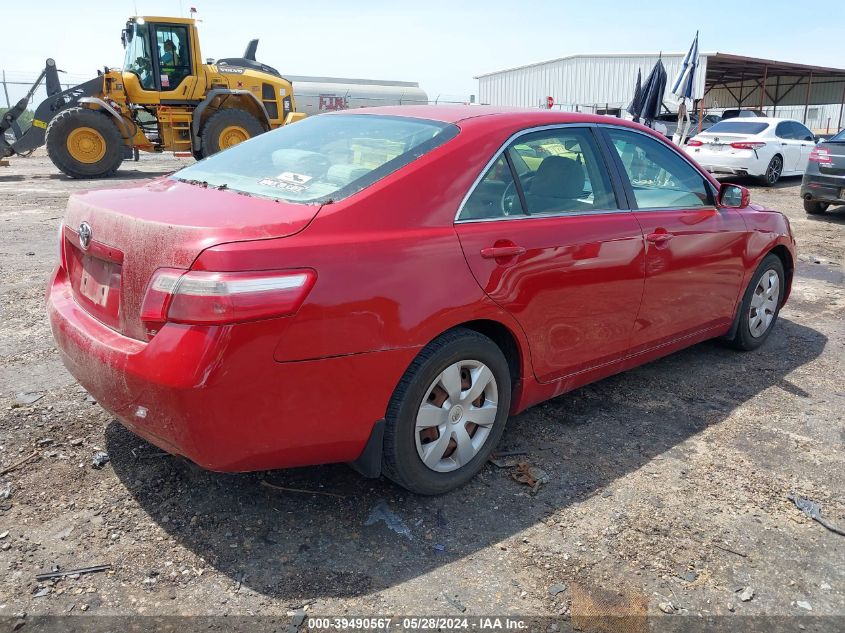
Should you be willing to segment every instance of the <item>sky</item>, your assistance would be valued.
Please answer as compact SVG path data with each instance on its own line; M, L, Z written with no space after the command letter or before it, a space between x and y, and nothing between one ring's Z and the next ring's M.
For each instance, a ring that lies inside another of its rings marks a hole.
M405 2L401 0L315 0L294 3L247 0L113 0L107 2L40 0L36 11L26 2L10 0L3 7L4 34L0 41L0 69L17 78L23 73L34 77L43 67L46 56L55 58L59 67L80 80L106 65L120 67L123 56L119 33L129 15L187 15L191 5L198 9L203 57L240 57L249 39L260 38L257 58L289 75L309 75L417 81L431 98L464 100L479 90L474 75L573 54L628 52L685 52L699 29L701 52L714 51L845 68L845 4L839 0L804 11L795 0L769 0L765 3L712 0L705 2L636 2L632 0L543 1L511 0Z

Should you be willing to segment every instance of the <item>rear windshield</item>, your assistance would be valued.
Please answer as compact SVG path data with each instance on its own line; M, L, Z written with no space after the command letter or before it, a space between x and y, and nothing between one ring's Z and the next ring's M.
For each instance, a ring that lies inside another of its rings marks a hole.
M757 134L767 129L770 124L760 122L733 120L718 122L707 129L707 133L740 134Z
M844 129L837 134L826 141L827 142L834 142L845 143L845 129Z
M212 187L224 187L235 191L294 202L321 203L339 200L365 188L452 138L459 132L457 126L428 120L395 116L341 114L314 116L258 136L179 171L172 175L174 179Z

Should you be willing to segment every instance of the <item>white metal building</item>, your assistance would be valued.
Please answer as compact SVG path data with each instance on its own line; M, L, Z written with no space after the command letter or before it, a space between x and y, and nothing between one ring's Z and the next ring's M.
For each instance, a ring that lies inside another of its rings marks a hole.
M545 107L548 97L552 97L558 109L616 114L631 101L638 70L644 81L658 59L662 59L670 84L680 69L686 53L575 55L485 74L477 76L479 101L484 104L526 107ZM704 107L709 110L740 107L766 110L767 114L803 119L812 127L819 129L829 125L837 129L842 127L843 105L845 101L845 70L717 53L700 53L696 79L696 95L704 95ZM673 99L667 86L666 105L673 110Z

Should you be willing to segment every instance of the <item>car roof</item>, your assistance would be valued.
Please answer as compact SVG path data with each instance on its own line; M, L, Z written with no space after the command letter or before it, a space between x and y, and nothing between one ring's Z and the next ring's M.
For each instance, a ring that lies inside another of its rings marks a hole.
M786 121L790 121L799 123L801 122L794 119L774 117L733 117L735 118L724 119L724 122L761 123L771 124Z
M639 124L623 119L611 116L543 109L516 108L499 106L458 105L401 105L358 108L325 113L332 115L359 114L393 116L399 116L431 120L447 123L456 124L472 121L473 124L495 120L499 124L511 123L515 126L524 127L571 123L598 123L611 124L652 131Z

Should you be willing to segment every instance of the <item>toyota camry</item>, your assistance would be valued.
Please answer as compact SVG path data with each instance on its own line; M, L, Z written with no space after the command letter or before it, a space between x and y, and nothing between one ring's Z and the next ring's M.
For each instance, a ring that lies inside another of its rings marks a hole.
M48 314L60 354L70 373L126 427L161 448L216 471L247 471L347 461L366 476L384 475L414 492L438 495L464 483L480 470L502 435L508 416L575 388L717 336L742 350L755 349L773 333L780 309L790 293L796 247L785 216L751 203L745 187L717 182L684 153L644 126L608 117L549 111L515 111L491 108L405 106L323 114L263 135L153 181L72 195L60 231L60 260L48 289Z

